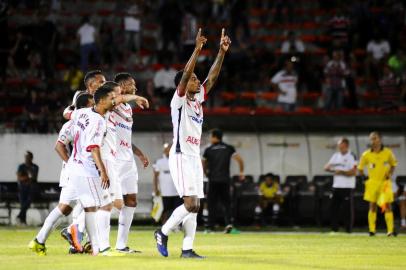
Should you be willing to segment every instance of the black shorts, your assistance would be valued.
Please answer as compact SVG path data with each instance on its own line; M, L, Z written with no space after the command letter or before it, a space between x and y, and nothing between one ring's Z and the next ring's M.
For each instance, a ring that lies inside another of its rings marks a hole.
M164 212L170 211L170 215L173 211L175 209L182 204L183 204L183 199L178 196L162 196Z

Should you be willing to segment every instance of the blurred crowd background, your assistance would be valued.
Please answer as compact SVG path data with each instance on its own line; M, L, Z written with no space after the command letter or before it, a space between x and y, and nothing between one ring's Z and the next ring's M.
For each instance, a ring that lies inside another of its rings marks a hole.
M314 0L213 0L209 1L151 0L118 1L106 0L47 0L0 0L0 28L2 39L0 46L0 132L57 132L63 122L62 111L71 101L75 90L84 89L83 76L88 70L101 69L110 80L116 72L129 71L135 76L140 94L146 96L151 102L150 112L166 113L174 88L173 78L176 71L182 68L194 47L195 34L200 26L208 41L200 57L196 72L203 81L217 52L222 26L233 41L232 47L225 60L220 78L206 108L215 113L252 113L279 114L356 113L394 113L406 110L405 101L406 58L405 54L406 28L405 1L385 0L330 1Z

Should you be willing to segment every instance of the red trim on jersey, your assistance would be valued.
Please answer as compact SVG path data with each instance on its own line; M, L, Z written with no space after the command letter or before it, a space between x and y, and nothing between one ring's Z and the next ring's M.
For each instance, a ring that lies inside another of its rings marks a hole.
M185 96L186 92L185 90L185 93L182 95L180 95L179 92L179 85L176 89L176 92L179 97L181 97Z
M97 148L99 148L99 145L90 145L86 147L86 151L89 152L94 149Z
M63 142L59 140L56 142L59 143L65 146L67 145Z

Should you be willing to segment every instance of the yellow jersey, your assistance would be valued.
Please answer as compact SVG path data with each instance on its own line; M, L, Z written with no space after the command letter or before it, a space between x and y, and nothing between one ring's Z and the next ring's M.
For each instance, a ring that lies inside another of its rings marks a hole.
M397 161L395 156L389 148L383 147L381 151L377 152L374 152L370 149L365 151L362 155L357 169L363 171L365 167L367 167L368 175L368 179L372 181L384 181L388 172L389 172L391 167L397 166Z
M279 189L279 185L276 183L274 183L270 186L267 185L265 181L259 185L261 186L259 187L260 191L264 197L269 198L273 198L275 196Z

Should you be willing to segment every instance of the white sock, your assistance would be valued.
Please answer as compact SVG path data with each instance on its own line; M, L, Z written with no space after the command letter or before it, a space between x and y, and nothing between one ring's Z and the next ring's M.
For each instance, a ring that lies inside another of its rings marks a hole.
M181 223L182 221L190 212L188 212L184 204L182 204L175 209L170 217L162 227L161 230L163 234L168 235L169 235L170 231Z
M38 233L36 237L37 241L40 243L44 244L46 241L54 226L58 220L60 218L64 216L58 207L55 207L50 213L47 217L42 227Z
M96 215L97 225L99 240L99 245L100 251L102 251L110 247L109 237L110 231L110 222L111 212L109 211L101 210L101 209L96 212Z
M118 232L117 236L116 249L122 249L126 247L127 247L129 232L132 222L135 210L135 207L133 207L123 206L123 207L120 212L119 216L118 225Z
M191 213L185 217L183 221L182 225L184 232L184 236L182 249L185 250L189 250L193 249L193 244L195 236L197 224L197 213Z
M85 212L85 223L86 229L88 233L92 247L93 253L93 255L97 255L99 252L99 243L97 227L96 216L96 212Z
M402 227L406 226L406 219L404 218L402 218L401 221L401 225Z
M73 219L72 224L77 224L78 226L78 230L82 233L84 232L85 226L85 213L81 204L79 203L77 203L72 212L72 217Z

